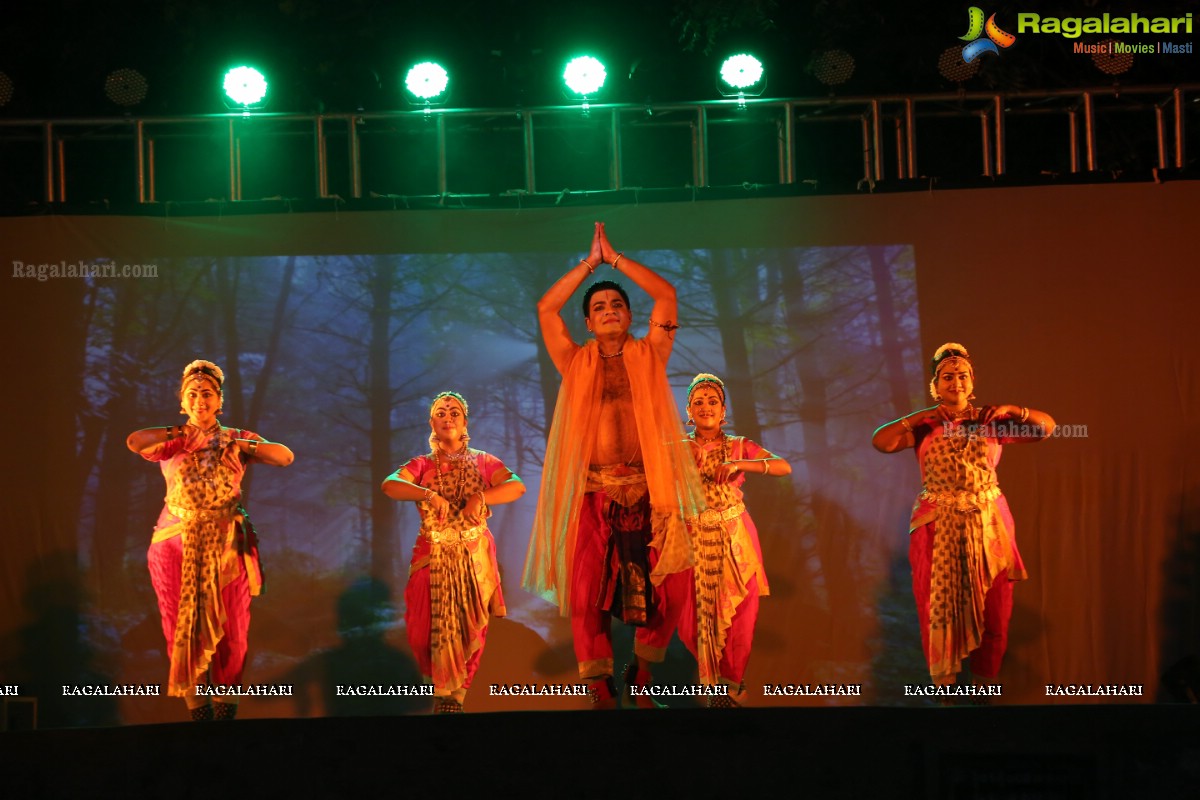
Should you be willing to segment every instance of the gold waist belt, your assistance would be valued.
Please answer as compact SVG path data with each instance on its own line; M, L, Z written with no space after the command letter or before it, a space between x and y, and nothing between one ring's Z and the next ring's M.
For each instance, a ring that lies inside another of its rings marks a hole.
M182 520L200 520L204 521L230 517L234 516L237 508L236 504L224 508L212 509L190 509L168 504L167 509L171 514Z
M643 466L639 465L619 465L599 467L593 466L588 469L584 492L590 492L602 491L610 487L644 486L647 481Z
M434 544L443 545L450 545L474 541L480 538L487 530L487 526L483 524L460 531L450 529L446 530L432 530L424 531L420 534Z
M923 489L919 495L919 499L943 506L950 506L960 511L964 511L974 508L979 508L1001 496L1002 492L996 484L976 492L971 492L963 490L938 492L927 489Z
M744 503L739 503L723 510L706 509L699 514L699 522L702 527L711 528L720 527L726 522L740 516L745 510Z

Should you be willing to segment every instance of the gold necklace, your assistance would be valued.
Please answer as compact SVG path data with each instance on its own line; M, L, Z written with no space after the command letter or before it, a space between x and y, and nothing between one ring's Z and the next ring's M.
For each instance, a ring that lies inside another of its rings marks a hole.
M457 469L459 475L456 500L462 499L466 481L467 466L465 462L468 452L468 448L464 446L457 459L451 459L450 471ZM442 470L440 458L441 448L436 446L433 452L435 464L435 471L437 478L438 494L449 502L451 498L445 483L445 475ZM455 461L461 462L455 465Z
M215 466L207 471L203 469L200 462L199 455L200 450L206 450L210 449L215 450L214 441L210 437L210 441L204 447L192 452L192 460L197 472L197 477L206 481L210 487L215 486ZM207 430L201 431L205 435L211 437L222 429L219 421Z
M717 437L709 438L704 438L700 436L695 431L691 434L693 441L700 445L702 454L706 453L704 446L718 441L718 436L721 444L717 466L726 463L729 459L728 441L730 437L722 431ZM709 483L714 483L715 469L710 472L701 476L703 481Z

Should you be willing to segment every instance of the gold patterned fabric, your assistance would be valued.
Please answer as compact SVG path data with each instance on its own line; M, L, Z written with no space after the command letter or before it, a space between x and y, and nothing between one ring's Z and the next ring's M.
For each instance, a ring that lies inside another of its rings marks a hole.
M168 508L181 517L182 553L180 593L174 640L171 648L168 693L173 696L185 696L197 683L201 683L224 632L226 618L220 590L240 574L241 562L235 542L235 521L240 493L240 477L223 462L221 456L237 432L223 427L205 446L180 461L175 481L170 483L166 500Z
M701 685L717 685L722 683L719 666L725 647L727 634L738 607L749 594L748 585L756 575L761 595L769 595L769 588L759 554L744 521L745 508L739 481L721 484L714 481L715 473L724 461L747 458L748 439L723 435L721 442L703 449L693 438L693 447L704 490L707 509L700 514L693 531L694 581L697 636L697 658Z
M958 434L944 435L939 431L931 434L922 454L923 489L916 503L922 517L932 516L934 526L929 601L929 668L935 682L952 680L964 659L980 645L984 631L985 597L998 575L1018 570L1011 535L995 502L1001 495L986 438L957 427Z
M420 483L438 493L449 502L450 509L445 523L438 523L430 501L416 503L422 520L420 534L428 550L410 564L409 575L429 566L431 665L435 695L463 699L468 676L467 662L481 646L481 633L488 624L490 615L502 616L506 613L500 588L499 574L492 550L492 539L486 524L475 525L465 519L463 512L467 500L488 486L481 470L481 462L487 458L500 467L499 461L479 451L471 450L468 458L456 460L440 459L443 470L439 473L432 458L422 457L427 463ZM412 461L407 469L414 470Z

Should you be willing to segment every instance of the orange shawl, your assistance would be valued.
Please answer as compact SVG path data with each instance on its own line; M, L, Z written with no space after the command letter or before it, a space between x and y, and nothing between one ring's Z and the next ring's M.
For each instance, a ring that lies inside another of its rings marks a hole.
M570 574L583 494L603 387L598 345L594 339L576 351L566 371L557 400L544 461L538 506L523 575L522 587L558 604L563 615L568 615ZM630 339L623 349L623 359L630 381L632 401L651 504L652 546L660 555L650 580L657 585L668 575L692 567L691 545L686 523L705 508L702 484L681 424L663 363L648 341Z

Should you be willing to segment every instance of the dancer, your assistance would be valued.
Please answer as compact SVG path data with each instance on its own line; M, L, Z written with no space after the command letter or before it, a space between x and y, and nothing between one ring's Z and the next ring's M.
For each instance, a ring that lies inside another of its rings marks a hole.
M872 445L885 454L915 447L924 484L911 513L909 554L923 646L933 684L953 685L964 658L970 658L970 672L984 683L993 682L1001 666L1012 608L1012 583L1027 577L1017 546L1012 515L998 485L996 470L1003 444L1038 441L1052 434L1056 423L1044 412L1014 405L974 406L974 366L964 345L949 342L939 347L932 358L930 391L937 404L885 424L875 431Z
M586 679L595 709L616 707L611 630L612 615L636 627L635 658L623 671L627 699L641 707L657 706L645 693L634 698L632 688L650 685L652 664L665 660L667 645L689 596L690 547L684 518L695 516L702 505L702 490L666 378L665 366L673 347L677 308L674 288L655 272L612 248L602 223L595 223L591 252L549 289L538 305L539 320L548 353L563 378L549 435L537 513L524 573L524 587L558 602L562 613L570 615L580 678ZM595 282L585 292L581 309L593 339L582 345L574 342L560 313L569 299L602 262L625 274L653 299L648 336L637 340L629 333L632 317L628 294L612 280Z
M696 426L689 438L704 487L706 506L693 530L695 553L694 580L695 602L687 606L680 621L680 636L698 661L700 684L727 687L727 695L710 697L708 707L739 707L745 696L744 675L751 651L760 597L770 594L757 531L744 505L742 487L748 474L784 476L792 473L790 464L747 438L725 434L726 410L725 386L717 376L703 372L695 377L688 388L688 424Z
M285 467L293 462L293 453L284 445L268 441L250 431L222 426L216 417L222 410L224 373L212 362L196 359L184 369L179 395L187 424L141 429L128 436L127 447L149 461L159 462L166 484L166 497L147 556L170 660L168 695L183 697L194 721L235 718L238 696L220 693L215 701L197 687L240 687L246 655L251 596L258 596L263 585L256 536L245 509L240 505L241 483L246 467L253 462Z
M490 615L506 616L494 543L486 521L491 514L489 506L513 502L525 493L524 483L496 457L468 446L468 402L457 392L443 391L434 398L430 408L430 454L413 457L382 482L382 491L393 500L416 502L421 518L420 534L414 546L405 595L407 637L423 676L434 685L435 713L462 713L464 701L482 657Z

